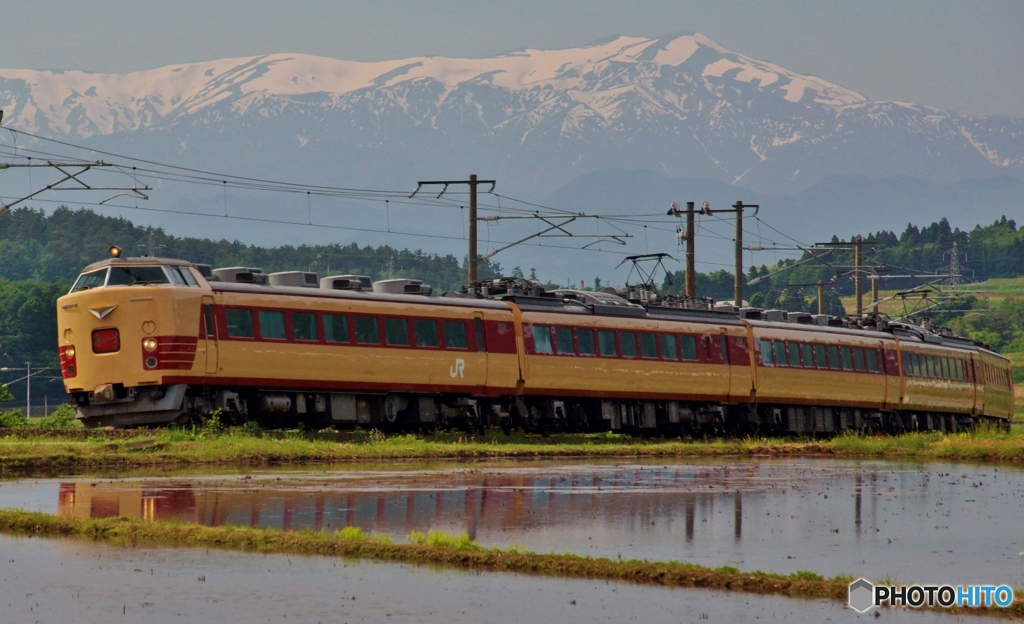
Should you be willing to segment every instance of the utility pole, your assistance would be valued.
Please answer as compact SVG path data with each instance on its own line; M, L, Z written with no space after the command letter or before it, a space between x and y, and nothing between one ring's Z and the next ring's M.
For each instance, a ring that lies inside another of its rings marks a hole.
M686 203L686 254L685 259L686 263L685 284L686 297L691 300L696 300L695 273L695 219L694 212L696 203L691 201Z
M742 229L743 225L743 209L748 208L755 208L755 215L759 209L759 204L745 204L739 199L730 209L712 210L706 202L700 212L705 215L727 212L732 212L736 214L735 244L735 267L734 290L734 306L743 307L743 292L744 288L743 261L742 255L743 249Z
M818 280L816 284L817 288L817 306L818 314L823 316L824 312L824 280Z
M478 281L478 263L479 259L477 247L477 189L479 184L491 184L490 192L494 191L496 180L478 180L477 174L471 174L468 180L451 180L419 181L416 190L410 195L410 199L416 195L423 185L443 185L444 187L437 197L440 198L446 191L449 185L458 184L464 184L469 186L469 233L467 269L468 282L472 283Z
M879 299L878 288L878 275L872 275L868 277L871 283L871 293L872 303L871 307L874 313L878 314L878 303Z
M31 418L31 379L32 375L31 368L31 362L26 362L26 382L27 386L26 399L26 416Z
M861 277L862 251L863 239L859 234L852 240L854 247L854 278L856 305L856 314L859 318L863 313L863 297Z
M685 242L685 298L692 300L696 300L695 275L695 202L689 201L686 205L686 227L680 232L677 228L677 236ZM667 215L677 217L682 215L678 203L673 202Z

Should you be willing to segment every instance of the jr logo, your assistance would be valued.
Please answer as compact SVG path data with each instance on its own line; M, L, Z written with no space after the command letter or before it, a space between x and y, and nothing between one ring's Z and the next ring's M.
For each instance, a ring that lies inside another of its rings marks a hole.
M454 365L450 369L450 376L453 378L460 377L464 378L465 360L461 358L456 358Z

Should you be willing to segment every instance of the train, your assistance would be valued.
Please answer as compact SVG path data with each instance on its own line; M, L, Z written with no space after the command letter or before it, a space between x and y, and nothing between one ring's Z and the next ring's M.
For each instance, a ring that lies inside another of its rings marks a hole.
M85 427L139 427L198 422L215 414L224 423L257 423L262 427L367 428L386 430L480 429L491 426L540 432L570 431L681 435L742 434L833 434L844 431L956 431L984 424L1007 429L1013 414L1013 384L1008 360L984 345L956 335L874 315L854 318L708 304L634 288L630 292L545 289L520 276L479 281L439 295L417 279L372 280L366 276L290 271L266 274L256 267L219 268L181 260L150 257L124 258L115 250L110 257L84 268L68 294L57 300L58 350L64 386Z

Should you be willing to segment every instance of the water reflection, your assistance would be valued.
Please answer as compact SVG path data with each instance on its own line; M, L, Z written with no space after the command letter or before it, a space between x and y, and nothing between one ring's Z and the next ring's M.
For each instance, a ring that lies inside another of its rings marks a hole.
M642 465L532 465L528 468L488 467L435 470L390 470L189 478L0 482L0 506L17 506L85 517L127 516L155 520L177 520L215 526L228 524L270 528L330 530L349 525L402 538L412 530L462 532L485 544L520 544L538 552L567 551L596 556L681 560L710 565L787 572L810 570L827 575L848 574L941 582L1017 583L1022 564L1018 553L1024 549L1017 522L1024 493L1024 475L1018 470L980 466L929 465L927 469L886 463L797 459Z

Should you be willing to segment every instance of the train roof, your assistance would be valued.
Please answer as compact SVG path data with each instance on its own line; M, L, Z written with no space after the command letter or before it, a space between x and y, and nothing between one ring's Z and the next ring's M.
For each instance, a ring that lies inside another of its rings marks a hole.
M730 306L715 307L703 301L694 302L678 298L627 298L611 289L601 292L567 289L546 291L534 282L521 278L501 278L468 284L459 291L447 292L442 296L430 296L429 286L416 294L370 290L369 278L364 276L332 276L320 282L344 277L356 284L353 288L340 290L323 283L316 287L309 279L314 273L286 272L264 276L259 268L236 267L211 271L211 267L178 259L147 256L133 257L110 257L88 265L82 272L113 266L163 265L194 267L205 277L213 291L368 301L396 302L468 308L507 310L510 302L524 311L683 321L738 326L748 322L751 326L858 337L873 336L964 350L980 350L1002 358L988 346L943 330L936 332L915 325L879 318L856 324L834 317L747 308L741 309ZM222 281L218 275L246 274L262 277L277 275L307 276L304 285ZM384 280L397 281L419 284L418 280Z

